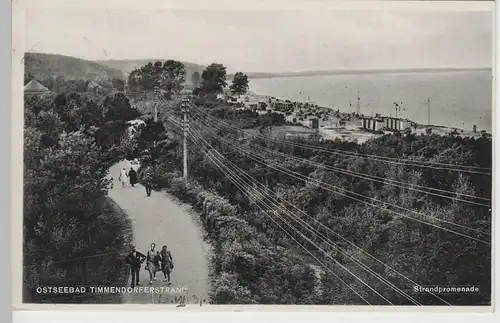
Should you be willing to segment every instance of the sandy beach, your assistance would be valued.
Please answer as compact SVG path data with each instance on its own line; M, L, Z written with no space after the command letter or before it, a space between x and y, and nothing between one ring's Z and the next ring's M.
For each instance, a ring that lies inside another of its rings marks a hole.
M324 139L333 140L337 139L362 143L370 139L393 133L392 131L383 131L383 133L375 133L362 129L362 121L357 118L352 118L352 121L344 121L345 125L339 126L341 120L348 118L353 114L338 111L338 115L333 116L336 111L331 108L323 107L309 103L315 111L320 111L328 116L328 121L318 117L318 132L322 135ZM284 117L289 124L294 124L297 126L283 126L274 128L283 128L280 130L276 129L275 133L287 137L306 137L315 132L310 126L310 120L314 117L299 118L297 108L289 115ZM461 129L437 125L431 125L432 130L432 134L447 135L455 131L459 136L480 138L482 135L481 131L474 132L470 130ZM264 102L275 101L276 97L255 93L250 91L244 96L248 97L248 101L253 102ZM416 123L416 127L411 128L412 133L418 135L424 135L428 126ZM304 105L306 102L292 102ZM271 109L271 111L281 113L272 109Z

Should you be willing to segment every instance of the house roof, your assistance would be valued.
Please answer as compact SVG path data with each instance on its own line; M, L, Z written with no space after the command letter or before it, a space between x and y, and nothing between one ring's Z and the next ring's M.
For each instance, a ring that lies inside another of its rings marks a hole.
M24 90L26 92L32 93L36 93L49 92L49 90L44 86L38 82L34 79L32 79L29 83L25 85Z
M87 85L88 88L100 88L103 87L92 80L90 80Z
M361 119L368 120L373 120L379 122L383 122L383 118L379 117L366 116L362 116L364 117L361 117Z

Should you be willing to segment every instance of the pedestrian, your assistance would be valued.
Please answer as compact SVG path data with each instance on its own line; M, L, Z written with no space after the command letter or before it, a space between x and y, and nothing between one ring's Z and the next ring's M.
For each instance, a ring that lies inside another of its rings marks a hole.
M134 186L137 182L137 174L135 170L134 170L132 166L128 174L128 176L130 180L130 183L132 187L136 187Z
M139 274L141 265L147 257L141 253L137 251L135 247L133 247L131 251L124 261L128 264L129 264L131 272L131 286L132 288L136 286L140 285L139 280Z
M142 179L142 182L146 190L146 193L148 197L151 196L151 190L152 178L150 172L148 172L150 171L146 172Z
M155 268L155 272L157 272L161 270L161 258L160 251L157 251L155 256L154 258Z
M476 133L477 131L477 126L475 125L473 125L473 132Z
M164 245L160 253L161 257L161 269L164 275L164 283L166 280L170 286L170 280L170 275L173 268L174 268L172 256L170 251L168 250L166 245Z
M153 284L153 280L156 280L155 274L156 276L155 256L156 256L155 243L152 243L150 249L151 250L148 250L146 258L147 258L147 264L145 268L149 273L149 277L150 279L149 284Z
M128 176L126 170L126 168L123 168L120 173L119 179L120 183L121 181L122 187L125 187L126 183L126 180Z

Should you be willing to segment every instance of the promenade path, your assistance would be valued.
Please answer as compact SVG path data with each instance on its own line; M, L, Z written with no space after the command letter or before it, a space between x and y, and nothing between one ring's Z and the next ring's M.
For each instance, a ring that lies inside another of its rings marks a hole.
M122 187L118 180L120 169L124 167L129 171L131 166L129 162L124 161L113 166L110 170L110 174L114 179L114 186L109 192L109 196L129 217L132 222L135 247L145 255L153 241L156 245L156 249L160 250L163 245L167 245L172 254L175 266L171 275L171 283L170 287L163 281L163 274L158 272L152 286L157 288L162 286L172 288L167 293L159 294L136 293L124 294L122 299L126 303L140 304L161 303L171 303L181 295L186 295L186 302L195 302L199 298L207 299L208 287L208 247L203 240L201 230L189 212L187 207L175 202L164 192L157 192L153 191L150 197L146 196L145 188L141 185ZM149 274L144 268L145 263L140 270L140 284L144 287L149 287ZM131 277L129 277L129 287Z

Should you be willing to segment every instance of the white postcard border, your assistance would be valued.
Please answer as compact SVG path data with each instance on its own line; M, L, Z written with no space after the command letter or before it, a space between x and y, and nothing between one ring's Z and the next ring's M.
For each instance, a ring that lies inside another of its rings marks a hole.
M23 95L22 84L24 64L22 54L30 49L25 47L24 36L25 30L24 7L48 8L85 8L98 7L131 9L140 7L159 8L166 10L281 10L315 10L328 8L334 10L451 10L490 10L495 5L490 1L439 1L434 2L424 1L356 1L340 2L283 0L261 1L257 2L228 0L196 1L144 0L140 1L128 0L91 0L83 1L61 0L19 0L12 3L12 104L11 108L12 153L11 157L12 167L11 177L12 207L11 227L12 239L12 262L11 266L12 278L12 293L13 309L31 311L15 313L16 322L26 322L32 318L40 320L44 314L32 311L50 311L57 310L74 312L78 310L98 311L97 316L102 318L113 315L108 319L124 321L135 318L135 313L108 313L105 311L161 311L173 309L168 318L183 312L183 320L189 315L185 312L218 312L222 311L239 312L273 312L278 311L291 312L336 312L336 319L347 316L346 312L354 313L350 319L369 318L375 322L383 315L387 319L385 312L391 312L391 318L410 322L414 319L409 313L424 312L435 313L431 316L418 313L418 320L439 318L459 322L464 318L455 313L491 313L495 307L426 307L422 309L414 307L346 306L275 306L205 305L201 307L192 305L179 309L172 305L160 305L156 304L146 305L62 305L22 304L22 263L22 211L23 199L22 194L23 158ZM498 249L495 245L496 238L493 234L493 256L492 279L494 286L492 297L492 304L498 303L495 295L498 285L494 269L499 267ZM496 170L498 161L496 157L498 149L496 131L497 111L493 107L493 136L495 137L493 153ZM493 214L496 215L496 208L498 177L494 177L493 196ZM202 314L205 322L221 318L214 313ZM494 107L498 99L496 76L497 70L494 63L495 86L494 91ZM88 314L78 314L81 318L96 319L90 317L96 313L85 312ZM499 222L493 219L494 232L498 231ZM270 314L269 318L278 321L277 317ZM312 313L302 319L310 320ZM305 314L294 314L295 319ZM74 322L78 321L75 317L70 318ZM493 316L482 314L483 318ZM499 45L495 40L495 50ZM374 311L382 312L378 314L370 313ZM260 317L252 315L254 320ZM472 317L467 315L467 322ZM199 318L200 314L192 316ZM394 312L408 312L403 314ZM61 317L66 317L64 312Z

